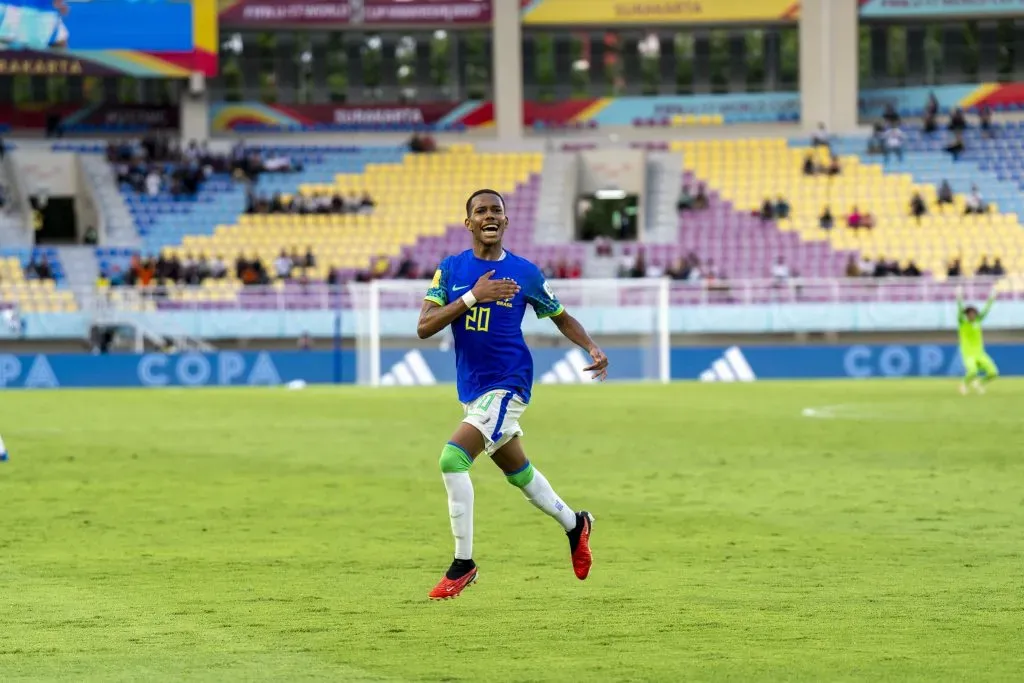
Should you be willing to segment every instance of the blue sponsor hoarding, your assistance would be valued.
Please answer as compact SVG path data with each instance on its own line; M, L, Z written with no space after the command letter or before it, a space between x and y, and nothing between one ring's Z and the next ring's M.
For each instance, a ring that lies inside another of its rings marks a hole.
M223 352L212 353L95 355L79 354L0 354L0 388L251 386L278 386L298 379L310 384L351 383L356 381L355 351ZM671 376L674 380L749 381L772 379L804 379L900 377L956 377L963 372L957 348L951 345L859 345L855 346L769 346L673 348L671 352ZM428 385L455 382L454 354L433 348L382 351L381 363L382 383L389 385ZM535 349L535 383L578 383L588 381L581 369L587 358L579 351L565 349ZM653 348L615 347L606 349L612 364L610 378L629 381L657 378L657 354ZM991 345L988 350L1004 375L1024 376L1024 345Z

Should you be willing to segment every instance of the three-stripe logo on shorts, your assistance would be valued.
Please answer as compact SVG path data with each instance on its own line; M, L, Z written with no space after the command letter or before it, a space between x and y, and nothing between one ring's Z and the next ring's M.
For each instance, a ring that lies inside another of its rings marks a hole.
M380 382L381 386L397 386L432 385L437 384L436 378L420 352L416 350L411 350L403 358L392 366L388 372L381 377Z
M709 368L702 372L699 378L702 382L751 382L756 380L755 374L739 347L734 346L727 349L721 358L716 359Z

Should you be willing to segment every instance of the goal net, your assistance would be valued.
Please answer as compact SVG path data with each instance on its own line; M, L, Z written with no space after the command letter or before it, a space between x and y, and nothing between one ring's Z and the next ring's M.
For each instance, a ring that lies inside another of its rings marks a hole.
M609 380L668 382L670 378L669 281L664 279L582 279L578 280L553 280L548 283L567 311L579 320L610 359ZM455 382L456 374L452 332L449 328L427 340L420 340L416 333L417 323L429 281L378 280L368 283L349 284L355 325L357 382L365 385L410 386ZM538 318L528 305L521 327L534 357L534 383L586 383L591 379L582 369L590 363L589 355L565 339L551 320ZM464 325L468 322L461 317L454 323Z

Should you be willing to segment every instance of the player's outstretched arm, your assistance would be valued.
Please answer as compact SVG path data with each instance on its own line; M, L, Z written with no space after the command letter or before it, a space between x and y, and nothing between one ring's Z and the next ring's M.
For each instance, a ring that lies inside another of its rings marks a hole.
M603 381L607 376L608 359L586 331L580 322L567 312L563 310L560 314L553 316L552 320L561 333L572 342L584 350L591 356L593 363L583 370L594 372L594 379Z
M993 288L985 304L982 309L979 313L979 319L983 320L987 316L991 309L995 301L997 294L995 288Z

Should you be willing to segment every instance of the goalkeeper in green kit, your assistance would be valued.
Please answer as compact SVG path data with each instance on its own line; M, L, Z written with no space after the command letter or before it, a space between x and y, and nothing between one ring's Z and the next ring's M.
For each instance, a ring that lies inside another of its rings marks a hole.
M994 288L980 312L974 305L964 307L961 288L957 290L957 298L960 352L965 370L964 380L960 388L961 393L966 395L969 383L980 395L984 393L984 385L998 377L998 368L985 350L981 325L988 314L994 302L996 295ZM983 374L983 378L978 375Z

